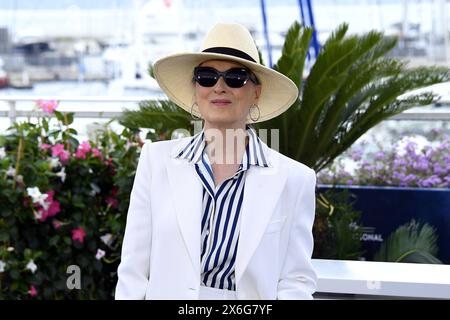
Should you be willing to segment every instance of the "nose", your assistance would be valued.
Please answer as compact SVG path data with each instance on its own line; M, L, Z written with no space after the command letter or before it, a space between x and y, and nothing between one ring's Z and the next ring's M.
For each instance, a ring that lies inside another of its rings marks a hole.
M226 84L223 77L221 76L220 76L217 82L214 87L214 92L217 93L224 92L225 90Z

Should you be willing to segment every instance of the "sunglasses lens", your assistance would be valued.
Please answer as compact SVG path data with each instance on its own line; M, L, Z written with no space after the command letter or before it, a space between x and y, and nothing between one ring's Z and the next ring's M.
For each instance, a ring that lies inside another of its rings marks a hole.
M225 77L225 81L228 86L232 88L238 88L244 86L249 77L249 76L248 72L244 69L232 69L227 72Z
M208 69L196 68L195 71L195 79L201 86L206 87L211 87L215 85L217 83L219 76L214 70Z
M206 67L195 67L194 73L195 81L200 85L204 87L211 87L215 85L222 74L224 77L225 83L232 88L239 88L245 85L250 76L246 69L238 68L233 68L223 73L220 73L216 70L212 68Z

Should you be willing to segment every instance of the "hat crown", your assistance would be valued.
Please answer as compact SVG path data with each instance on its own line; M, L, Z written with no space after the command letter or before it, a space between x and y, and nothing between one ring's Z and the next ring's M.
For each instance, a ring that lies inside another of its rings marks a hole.
M256 63L260 64L258 51L255 43L248 29L239 24L234 24L218 23L207 34L203 43L201 51L207 50L213 48L228 48L240 51L251 57Z

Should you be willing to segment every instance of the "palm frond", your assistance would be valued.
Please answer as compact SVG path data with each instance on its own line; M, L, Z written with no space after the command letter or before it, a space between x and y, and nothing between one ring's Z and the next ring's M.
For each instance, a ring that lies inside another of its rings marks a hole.
M119 120L119 123L126 127L135 129L136 128L151 128L157 130L164 130L172 131L181 128L187 129L186 128L192 129L191 118L189 114L172 102L168 100L153 100L151 101L146 101L139 103L139 110L124 110L123 114Z
M422 224L412 220L411 222L401 226L384 241L379 250L374 257L374 261L400 262L419 263L425 263L438 264L443 262L436 258L438 250L436 243L437 241L437 236L434 228L427 224Z
M282 73L289 78L300 88L301 86L303 70L311 39L313 31L312 28L302 26L296 21L287 32L285 42L282 51L282 55L278 61L274 66L274 69Z
M289 77L294 83L296 83L300 92L302 87L302 77L305 61L312 35L312 28L302 26L296 21L289 30L288 30L282 52L282 56L274 66L274 69ZM275 118L265 122L263 124L259 123L255 125L256 128L271 129L275 129L280 130L280 140L279 142L281 151L286 150L289 146L289 132L295 124L292 114L298 111L297 101L296 105L292 106L289 113L285 113Z

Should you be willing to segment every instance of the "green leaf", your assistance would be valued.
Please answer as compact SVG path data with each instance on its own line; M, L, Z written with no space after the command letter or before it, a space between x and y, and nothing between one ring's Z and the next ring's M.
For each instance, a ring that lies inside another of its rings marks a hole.
M68 125L72 124L74 119L74 113L72 112L68 112L70 113L66 113L66 116L67 122L64 124Z
M65 244L67 245L71 245L72 243L72 242L71 238L66 236L66 237L63 238Z
M162 136L164 133L164 138L170 139L170 135L173 130L181 128L192 128L191 120L192 120L190 115L171 101L157 100L153 101L147 101L139 103L139 111L124 110L122 117L119 120L122 125L128 128L134 129L141 128L155 128Z
M20 272L15 269L11 270L9 273L10 277L14 280L18 280L20 277Z
M60 112L56 110L55 109L54 114L58 120L59 121L63 123L64 123L64 115Z
M414 220L401 226L386 239L382 244L379 250L375 255L374 259L377 261L398 262L423 263L437 264L442 263L440 260L435 257L438 251L437 244L437 236L434 228L426 223L419 223Z
M58 235L54 235L56 236L51 237L49 241L49 245L52 246L56 246L59 240L60 240L60 236Z
M78 133L75 129L71 128L69 128L68 127L67 132L72 134L76 136L77 134L78 136Z

